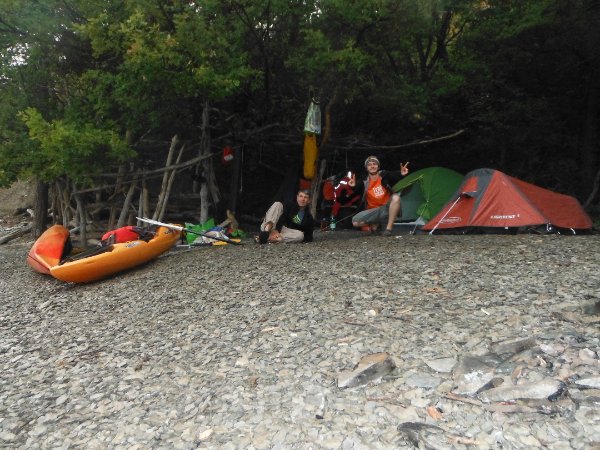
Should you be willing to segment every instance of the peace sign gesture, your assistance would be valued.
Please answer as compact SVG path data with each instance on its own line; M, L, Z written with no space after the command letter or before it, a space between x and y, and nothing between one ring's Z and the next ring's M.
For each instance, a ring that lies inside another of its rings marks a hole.
M403 176L406 176L409 172L408 166L409 162L403 163L405 164L400 163L400 171Z
M348 185L351 187L355 187L356 185L356 175L357 174L353 173L348 182Z

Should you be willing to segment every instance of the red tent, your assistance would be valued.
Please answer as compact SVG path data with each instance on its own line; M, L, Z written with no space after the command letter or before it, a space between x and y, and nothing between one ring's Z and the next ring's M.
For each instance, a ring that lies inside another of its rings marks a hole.
M548 190L512 177L494 169L477 169L467 174L462 183L446 205L422 229L432 233L437 230L480 228L487 229L509 229L545 227L549 232L554 228L577 230L592 230L592 221L575 198Z

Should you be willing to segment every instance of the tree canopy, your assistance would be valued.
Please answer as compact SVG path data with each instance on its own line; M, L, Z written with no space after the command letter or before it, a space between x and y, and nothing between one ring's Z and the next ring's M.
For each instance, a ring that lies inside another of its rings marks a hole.
M95 186L98 174L115 171L123 162L141 168L167 152L171 138L177 135L195 155L202 144L216 153L226 144L243 147L247 193L262 196L277 189L282 177L265 175L285 171L302 157L302 128L309 101L316 99L331 117L330 138L320 151L332 171L358 166L368 154L377 154L386 166L409 160L415 169L438 164L464 173L480 167L496 168L536 184L572 194L598 208L598 196L591 196L599 182L600 66L600 3L591 0L36 0L5 0L0 17L0 182L5 185L20 177L32 176L50 182L63 176L80 187ZM222 190L231 182L228 173L216 174ZM209 104L209 121L202 116Z

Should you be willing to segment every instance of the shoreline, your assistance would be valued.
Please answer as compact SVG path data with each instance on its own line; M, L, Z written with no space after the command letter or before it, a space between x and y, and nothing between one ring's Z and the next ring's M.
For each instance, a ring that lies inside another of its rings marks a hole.
M577 383L598 383L600 343L597 331L600 317L594 307L600 299L598 236L481 235L473 236L400 235L393 238L363 235L347 238L336 230L309 244L256 245L246 238L243 246L220 246L173 250L145 266L87 285L67 284L31 271L24 260L32 242L21 241L0 246L2 309L0 320L2 387L0 442L4 448L53 447L234 448L411 448L416 444L445 448L592 448L600 442L599 388ZM362 358L380 352L390 354L396 368L363 386L344 389L337 386L339 374L352 369ZM477 391L496 377L506 386L529 386L526 396L557 381L556 392L541 398L489 400L502 386Z

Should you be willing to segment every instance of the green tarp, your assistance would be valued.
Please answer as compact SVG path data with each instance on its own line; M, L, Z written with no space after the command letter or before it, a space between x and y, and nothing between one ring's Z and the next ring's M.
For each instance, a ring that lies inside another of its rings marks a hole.
M463 179L463 175L453 170L441 167L429 167L411 173L398 182L392 189L401 195L402 215L399 221L404 222L415 222L421 224L428 222L431 218L437 214L458 188Z

